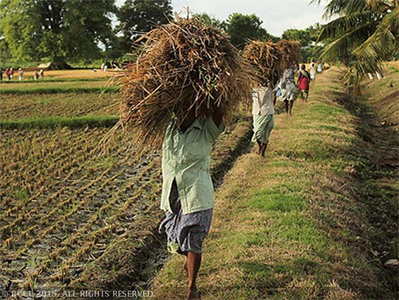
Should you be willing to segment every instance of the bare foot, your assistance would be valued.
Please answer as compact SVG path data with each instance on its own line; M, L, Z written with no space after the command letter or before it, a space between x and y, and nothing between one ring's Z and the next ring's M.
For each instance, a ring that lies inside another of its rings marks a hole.
M200 298L197 291L196 287L193 288L188 290L187 299L188 300L196 300L200 299Z

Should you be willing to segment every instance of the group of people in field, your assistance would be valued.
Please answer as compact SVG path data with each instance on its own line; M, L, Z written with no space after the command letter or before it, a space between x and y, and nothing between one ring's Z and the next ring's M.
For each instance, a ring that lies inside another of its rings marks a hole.
M257 142L258 146L258 153L264 157L269 140L270 134L274 126L274 118L276 99L285 103L285 109L287 114L292 115L292 109L299 92L304 102L308 101L310 82L316 80L316 74L323 72L323 64L319 63L316 69L314 61L310 65L309 70L306 70L306 65L302 64L300 67L296 64L284 70L280 79L275 82L268 81L266 86L259 85L253 89L253 108L252 112L253 116L253 128L254 133L252 139L253 142ZM297 80L295 80L296 73L298 73Z
M162 148L162 167L163 181L161 203L161 209L165 211L165 217L159 227L159 232L167 234L167 245L169 253L177 253L187 256L183 268L188 277L188 288L187 299L198 299L196 280L202 259L202 244L210 229L215 199L213 185L209 171L210 167L210 155L212 145L225 128L223 121L225 110L223 103L219 106L212 104L213 115L205 119L196 118L194 110L190 111L188 115L180 125L174 119L170 124L165 135ZM286 112L291 115L293 104L300 92L304 101L308 101L308 96L310 81L315 81L317 70L313 62L308 72L304 64L299 69L297 65L293 65L285 70L280 78L276 78L274 83L269 80L267 85L256 84L252 93L253 105L252 109L254 130L252 141L257 143L259 147L259 154L265 156L270 134L274 126L274 116L276 99L285 102ZM322 71L323 65L319 64L318 71ZM298 71L297 81L294 79Z
M34 73L33 76L34 80L39 80L39 76L42 79L44 79L44 70L42 67L38 73L37 69L34 69ZM11 66L10 68L6 68L5 73L7 80L12 80L14 76L14 70ZM21 68L19 68L18 71L18 78L20 81L24 79L24 70ZM0 81L4 80L3 79L3 71L1 67L0 69Z

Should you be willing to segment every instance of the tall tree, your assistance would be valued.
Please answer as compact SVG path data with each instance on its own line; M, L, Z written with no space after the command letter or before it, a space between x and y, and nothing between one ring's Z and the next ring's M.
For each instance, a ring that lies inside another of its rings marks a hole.
M127 0L119 10L117 15L120 23L117 27L117 31L123 35L123 39L122 43L123 48L126 52L130 51L133 43L140 35L153 29L158 25L167 23L172 17L172 9L171 0Z
M15 59L37 61L45 59L53 62L54 67L65 67L67 61L90 60L101 56L101 50L98 43L108 44L113 35L111 24L112 13L116 12L115 0L98 0L94 1L76 0L61 1L57 0L0 0L0 29L5 33L5 38Z
M337 17L323 26L319 40L334 39L323 52L321 56L330 58L339 57L351 65L351 71L355 79L356 86L360 79L370 72L382 72L383 67L382 62L386 59L398 54L399 14L398 0L328 0L325 10L324 17L326 18ZM321 0L312 0L320 4Z
M288 40L295 40L300 42L302 47L308 46L311 41L310 33L309 30L305 29L306 30L292 29L288 29L284 31L282 35L282 38Z
M324 45L328 44L330 41L326 40L322 43L316 44L319 35L321 31L321 24L317 23L312 25L305 29L299 30L301 29L288 29L283 32L282 38L288 40L295 40L300 42L302 47L301 48L301 59L305 62L311 60L315 60L319 57L321 53L324 48Z
M198 14L194 14L195 17L200 19L201 20L206 24L211 25L217 28L224 30L226 30L227 25L226 22L222 21L221 21L210 15L206 13L202 13Z
M322 29L322 26L318 23L315 24L310 26L305 29L288 29L283 32L282 37L283 39L290 40L296 40L300 42L302 47L305 47L312 43L317 41Z
M5 42L5 37L3 33L1 31L1 27L0 30L0 68L2 67L4 68L11 57L11 55L9 47L6 41Z
M227 23L226 21L227 26L226 31L231 35L231 41L234 45L240 49L243 49L247 41L253 39L262 40L273 39L273 37L263 28L261 26L263 22L254 14L249 15L245 15L240 13L232 13L228 18Z

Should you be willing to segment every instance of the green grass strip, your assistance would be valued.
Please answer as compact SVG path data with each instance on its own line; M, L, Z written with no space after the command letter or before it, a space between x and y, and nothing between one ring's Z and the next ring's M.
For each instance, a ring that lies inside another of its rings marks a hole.
M7 81L9 80L4 80L0 81L0 84L16 84L33 83L54 82L90 82L103 81L107 81L111 78L109 77L89 78L53 78L49 77L51 78L38 80L29 79L20 81L18 80L13 80Z
M114 116L84 116L82 117L75 117L71 118L59 117L37 118L30 118L18 120L0 120L0 128L7 129L21 129L44 128L49 128L68 127L72 128L87 127L109 127L115 125L118 121L120 117Z
M21 89L0 89L0 94L46 94L69 93L114 93L119 91L119 88L115 87L97 88L99 87L83 88L62 88L58 87L52 88L53 87L49 87L45 88L41 88Z
M357 172L359 166L364 165L364 159L357 146L365 144L359 138L357 131L359 120L335 100L345 100L344 88L339 80L343 74L336 68L332 68L318 76L317 81L311 85L309 100L306 104L300 100L294 105L293 116L278 114L265 159L256 154L257 147L237 160L216 194L215 211L209 235L204 244L204 259L201 266L198 288L204 299L238 300L255 299L281 300L286 299L395 299L396 286L391 288L382 279L387 271L381 262L370 253L373 248L372 240L378 232L370 224L368 213L376 206L368 196L362 197L356 192L357 183L354 176L365 176ZM183 299L187 290L187 276L183 270L184 255L173 255L153 281L152 287L156 299ZM377 206L384 207L383 197Z

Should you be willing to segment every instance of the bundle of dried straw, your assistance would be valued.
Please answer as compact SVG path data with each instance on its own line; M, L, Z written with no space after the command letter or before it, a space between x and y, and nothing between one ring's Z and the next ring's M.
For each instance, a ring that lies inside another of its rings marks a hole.
M295 64L299 64L300 58L301 52L300 54L301 48L300 43L297 41L280 40L277 44L277 46L282 56L281 63L281 67L283 70Z
M123 83L122 94L121 118L116 127L129 127L134 130L133 143L137 142L140 149L160 149L167 127L174 118L181 123L190 111L194 110L197 117L201 118L210 116L212 112L212 106L224 103L226 110L225 121L228 122L232 111L240 101L250 101L250 96L252 75L247 71L251 68L240 55L235 47L231 44L228 36L220 30L205 24L196 18L183 18L178 17L173 21L155 29L144 35L141 39L145 39L136 63L130 67Z
M270 41L269 42L255 41L250 41L246 46L244 50L243 56L253 67L256 73L257 82L265 87L270 80L274 85L280 76L282 71L281 68L281 55L276 45Z

